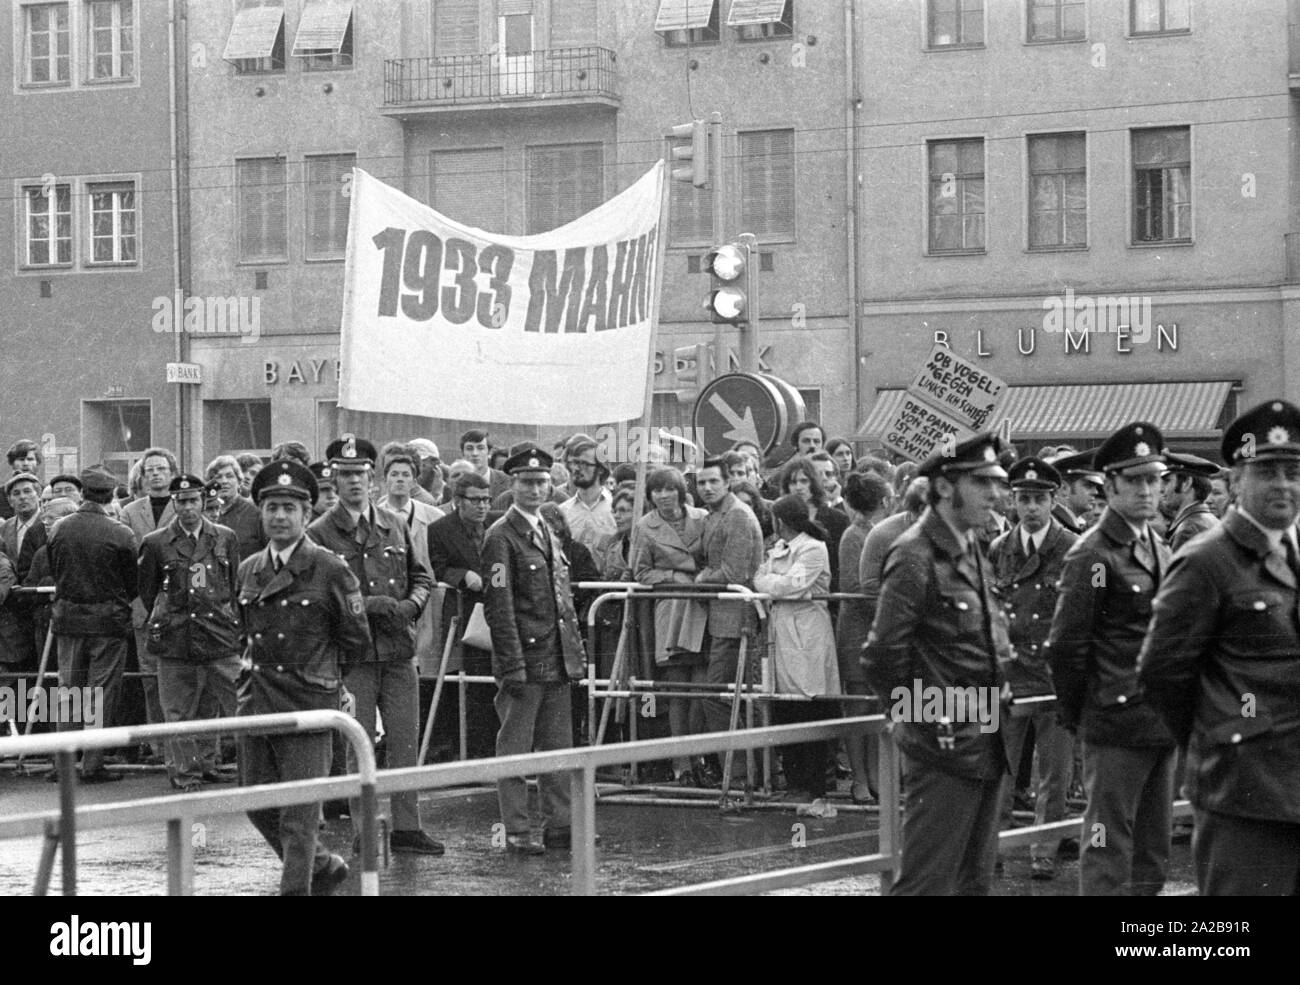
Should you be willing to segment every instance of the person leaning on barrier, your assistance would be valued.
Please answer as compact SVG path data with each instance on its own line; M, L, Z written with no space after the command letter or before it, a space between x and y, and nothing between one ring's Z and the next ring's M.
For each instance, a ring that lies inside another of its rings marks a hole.
M1169 549L1149 525L1157 510L1164 464L1163 436L1153 423L1135 422L1115 431L1096 451L1093 464L1105 474L1108 505L1099 523L1085 532L1065 556L1054 618L1047 644L1060 724L1081 738L1084 784L1087 797L1080 851L1080 891L1082 895L1156 895L1164 884L1169 858L1174 776L1174 739L1152 706L1141 699L1137 682L1137 658L1151 617L1152 601L1169 564Z
M1138 659L1138 679L1148 700L1180 744L1187 743L1187 783L1195 814L1194 854L1198 889L1202 895L1300 895L1300 719L1296 713L1296 690L1300 677L1300 631L1295 614L1300 603L1300 553L1296 540L1300 503L1300 407L1275 399L1247 411L1225 430L1221 452L1232 465L1237 501L1218 527L1192 540L1175 557L1154 601L1152 620Z
M1058 582L1066 553L1079 538L1056 520L1052 513L1053 496L1062 479L1053 466L1034 456L1016 461L1008 472L1019 522L990 545L989 559L994 570L996 590L1007 612L1013 656L1005 668L1012 699L1051 697L1054 692L1045 646L1056 605ZM1066 795L1073 763L1073 741L1069 732L1057 726L1055 709L1050 702L1025 706L1025 713L1009 715L1002 728L1010 765L1018 766L1032 727L1039 779L1035 804L1035 825L1065 819ZM1032 844L1032 879L1046 881L1055 878L1055 856L1061 839ZM1011 789L1003 812L1009 815Z
M348 667L366 658L372 644L359 582L342 560L304 535L317 487L311 471L290 459L266 465L255 478L252 492L258 504L269 546L242 561L238 570L240 619L248 672L239 689L240 716L315 710L339 710L342 678ZM282 860L281 895L327 895L346 878L349 869L341 856L328 854L317 838L322 805L318 802L249 811L249 819ZM330 734L326 732L244 735L238 738L240 783L245 786L323 777L330 773Z
M975 543L975 531L987 521L1007 474L997 461L1002 442L988 432L937 452L923 463L919 472L930 479L927 512L895 542L887 557L876 616L862 655L867 682L885 701L906 765L907 782L900 872L890 895L988 895L994 872L1001 791L1007 768L1005 750L997 730L1003 666L1010 652L1005 616L992 593L993 574ZM938 721L922 700L930 688L950 697Z
M156 660L158 695L166 723L223 717L236 710L236 684L239 676L238 545L234 531L202 518L203 480L187 473L174 478L169 486L176 517L166 526L145 536L138 552L139 596L148 614L144 627L145 646ZM166 740L168 777L173 787L186 791L198 789L204 782L227 782L217 770L220 750L217 735Z
M569 564L558 540L538 511L549 494L551 456L534 445L524 443L505 463L513 494L512 507L487 532L482 556L487 579L485 610L493 645L493 674L498 684L496 706L502 725L495 745L498 757L571 747L573 735L570 681L581 679L585 669L585 654L570 587ZM521 776L498 780L498 796L508 852L529 855L571 846L569 776L551 773L539 777L543 834L540 842L532 837L526 782Z

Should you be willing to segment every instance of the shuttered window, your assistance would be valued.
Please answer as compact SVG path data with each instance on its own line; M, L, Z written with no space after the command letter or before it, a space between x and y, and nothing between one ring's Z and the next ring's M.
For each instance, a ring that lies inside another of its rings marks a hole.
M435 0L434 21L434 47L436 57L480 54L479 21L479 0Z
M346 248L350 198L347 194L355 158L353 154L309 156L305 159L306 172L306 258L311 259L342 259Z
M455 220L491 232L508 232L505 227L504 151L500 148L470 150L437 151L430 154L430 188L429 201L435 210Z
M717 0L660 0L655 25L655 32L700 29L706 28L714 17Z
M497 0L496 11L498 17L518 15L530 15L533 10L533 0Z
M673 180L668 183L670 187L670 246L712 246L714 195L712 189L695 187L691 182ZM665 158L671 161L671 147L677 144L686 144L690 142L690 137L680 140L669 140Z
M789 129L739 133L741 157L741 231L753 233L761 240L794 240L795 234L794 184L795 178L794 131Z
M599 205L603 200L603 149L600 143L529 147L527 153L527 234L533 234L548 231L569 222Z
M241 159L237 164L238 223L240 239L239 246L239 258L241 262L288 260L286 225L286 175L285 160L278 158Z
M550 45L553 49L593 45L597 44L597 0L552 0L550 15Z
M223 55L224 60L237 62L270 58L283 29L284 7L282 0L241 0Z
M780 21L789 0L732 0L727 22L728 26L735 27L745 25L762 24Z

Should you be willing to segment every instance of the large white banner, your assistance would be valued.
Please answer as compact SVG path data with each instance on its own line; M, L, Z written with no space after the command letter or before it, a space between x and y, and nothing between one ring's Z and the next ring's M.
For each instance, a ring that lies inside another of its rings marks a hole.
M551 232L523 237L494 234L455 222L356 168L353 174L341 338L340 406L346 409L492 422L560 425L629 420L642 415L651 342L663 181L662 160L627 190L583 216Z

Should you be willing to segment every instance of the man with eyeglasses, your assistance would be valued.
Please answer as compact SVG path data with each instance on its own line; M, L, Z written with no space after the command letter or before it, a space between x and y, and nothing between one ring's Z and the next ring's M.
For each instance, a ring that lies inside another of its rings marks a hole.
M1237 500L1218 526L1188 542L1176 556L1154 602L1152 619L1138 661L1138 678L1146 698L1187 751L1186 784L1195 812L1194 854L1200 895L1294 895L1300 891L1300 720L1295 713L1296 684L1300 679L1300 633L1295 616L1300 597L1300 554L1296 525L1300 512L1300 407L1275 399L1247 411L1225 430L1221 451L1230 466Z
M482 553L487 527L500 518L501 513L489 509L491 498L489 481L476 473L468 473L458 477L453 490L454 511L429 525L427 537L429 559L436 579L457 589L454 598L449 597L443 611L443 626L451 626L451 616L456 616L456 634L462 635L475 605L485 600L485 580L482 568ZM468 755L473 759L494 755L496 734L499 727L491 689L480 684L468 686L466 706ZM470 675L491 676L491 650L460 645L461 667Z
M607 537L617 532L617 525L612 512L612 496L605 486L606 466L599 460L597 443L589 439L576 441L568 446L564 463L570 474L570 481L576 493L559 506L574 538L592 551Z

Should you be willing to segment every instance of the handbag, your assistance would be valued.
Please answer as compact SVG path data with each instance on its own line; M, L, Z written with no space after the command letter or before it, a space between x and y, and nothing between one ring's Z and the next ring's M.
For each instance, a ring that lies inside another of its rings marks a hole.
M487 650L492 650L492 643L489 626L486 620L483 602L477 602L474 606L461 639L462 645Z

